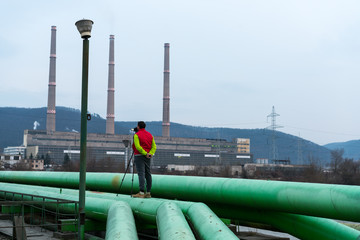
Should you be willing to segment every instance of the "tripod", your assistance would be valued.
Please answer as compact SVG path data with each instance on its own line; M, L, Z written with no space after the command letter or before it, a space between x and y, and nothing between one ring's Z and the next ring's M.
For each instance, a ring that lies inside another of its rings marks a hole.
M134 151L133 151L128 163L128 164L123 177L118 191L119 193L120 191L125 178L127 172L130 166L132 160L133 164L134 162ZM131 198L133 193L133 188L134 174L134 170L133 168L132 174L132 178L131 193ZM118 192L117 195L118 197ZM134 167L134 164L133 165Z

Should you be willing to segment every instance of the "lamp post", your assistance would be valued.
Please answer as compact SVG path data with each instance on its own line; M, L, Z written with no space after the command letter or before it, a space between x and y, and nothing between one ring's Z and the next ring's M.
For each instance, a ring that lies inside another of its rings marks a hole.
M80 34L83 39L83 49L82 72L82 88L81 111L81 127L80 150L80 166L79 189L79 231L78 238L83 240L85 235L84 231L85 221L85 201L86 179L86 157L87 135L87 112L88 90L88 74L89 52L89 40L87 39L91 37L91 32L93 21L91 20L84 19L76 22L75 24Z

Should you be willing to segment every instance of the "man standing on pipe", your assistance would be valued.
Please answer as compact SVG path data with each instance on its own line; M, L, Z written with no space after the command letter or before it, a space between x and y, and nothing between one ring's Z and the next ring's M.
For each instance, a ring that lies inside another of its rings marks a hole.
M137 130L138 130L134 136L134 141L132 147L134 152L136 169L138 173L139 183L140 192L131 196L138 198L152 198L150 193L152 184L152 179L150 167L151 159L155 153L156 149L156 145L153 136L149 132L145 130L146 125L144 121L139 121L137 126ZM146 193L145 190L145 178L146 180Z

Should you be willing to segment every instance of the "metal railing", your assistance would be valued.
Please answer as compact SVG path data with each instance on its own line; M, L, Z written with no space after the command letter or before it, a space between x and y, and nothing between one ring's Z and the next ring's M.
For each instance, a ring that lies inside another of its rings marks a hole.
M70 200L62 199L31 194L27 194L15 192L0 190L0 205L1 209L0 213L8 219L13 221L13 225L5 226L0 226L0 231L4 228L12 228L14 233L17 228L25 229L23 228L40 227L41 232L47 229L56 232L61 232L62 226L71 225L77 230L78 228L78 206L79 202ZM16 226L14 219L16 217L22 217L21 224ZM73 219L74 221L66 222L58 221L66 219ZM15 239L14 234L12 234L12 239ZM60 209L66 210L60 213ZM75 211L71 211L71 209L75 209ZM77 234L76 230L74 234Z

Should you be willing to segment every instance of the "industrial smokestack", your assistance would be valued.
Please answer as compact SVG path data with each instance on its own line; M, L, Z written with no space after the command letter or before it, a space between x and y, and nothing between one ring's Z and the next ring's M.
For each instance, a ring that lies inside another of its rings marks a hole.
M55 107L56 91L56 26L52 26L51 29L51 37L50 58L49 78L48 91L48 97L47 114L47 118L46 127L47 131L54 132L55 130L55 117L56 111Z
M162 136L166 137L170 137L170 97L169 93L170 89L169 76L170 76L169 63L169 49L170 45L169 43L165 43L164 48L164 76L163 105L163 113L162 132Z
M108 91L107 106L106 133L109 134L113 134L115 133L114 128L114 117L115 119L114 110L114 94L115 90L114 85L114 65L115 67L114 58L114 35L110 35L109 59L109 64L108 85Z

